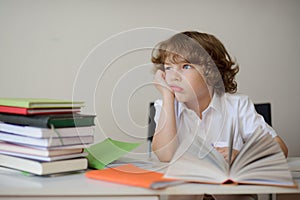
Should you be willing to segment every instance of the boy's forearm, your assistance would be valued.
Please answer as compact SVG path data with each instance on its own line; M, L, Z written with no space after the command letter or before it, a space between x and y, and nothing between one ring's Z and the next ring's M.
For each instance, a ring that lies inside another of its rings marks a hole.
M157 127L154 135L152 144L152 148L155 153L160 160L160 161L167 162L171 160L177 148L178 143L177 138L176 121L175 116L174 101L174 97L172 96L165 96L167 97L163 97L163 103Z

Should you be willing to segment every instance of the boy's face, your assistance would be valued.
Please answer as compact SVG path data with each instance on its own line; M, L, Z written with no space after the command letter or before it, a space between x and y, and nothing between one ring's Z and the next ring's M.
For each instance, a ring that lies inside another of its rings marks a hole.
M179 102L188 103L197 101L211 97L209 92L208 87L202 74L202 70L200 66L197 66L189 63L181 62L175 64L171 63L166 60L165 65L166 81L174 93L176 98Z

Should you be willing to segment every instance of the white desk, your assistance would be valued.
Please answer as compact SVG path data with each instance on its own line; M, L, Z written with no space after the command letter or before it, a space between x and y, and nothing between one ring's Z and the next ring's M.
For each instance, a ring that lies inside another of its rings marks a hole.
M105 199L143 199L147 200L154 199L158 200L160 195L182 195L201 194L205 193L212 194L234 194L253 193L258 194L275 193L279 194L288 193L300 193L300 188L295 189L278 187L264 186L260 186L238 185L239 186L225 185L187 184L172 187L162 190L153 190L117 184L90 179L85 177L84 174L77 174L54 177L27 177L19 173L8 171L0 171L0 199L23 199L38 200L47 198L47 200L58 199L86 200ZM300 179L297 179L298 184L300 184Z

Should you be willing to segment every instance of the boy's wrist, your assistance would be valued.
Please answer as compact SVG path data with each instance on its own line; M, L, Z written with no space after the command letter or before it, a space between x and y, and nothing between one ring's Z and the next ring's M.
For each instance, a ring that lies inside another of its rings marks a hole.
M168 102L172 101L173 102L175 98L174 94L170 92L169 92L162 94L162 98L164 102Z

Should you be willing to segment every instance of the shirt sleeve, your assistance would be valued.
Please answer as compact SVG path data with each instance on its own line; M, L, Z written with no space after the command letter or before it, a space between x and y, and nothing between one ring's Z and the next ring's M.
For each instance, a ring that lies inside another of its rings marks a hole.
M157 127L159 118L160 116L162 105L162 100L160 99L156 100L154 103L155 111L154 120L156 124L156 128Z
M273 128L267 124L262 116L256 112L254 105L254 104L249 98L245 96L244 98L241 98L239 105L239 114L240 132L242 136L245 141L249 139L249 138L252 134L260 129L264 132L261 134L269 134L273 137L277 137L277 134Z

